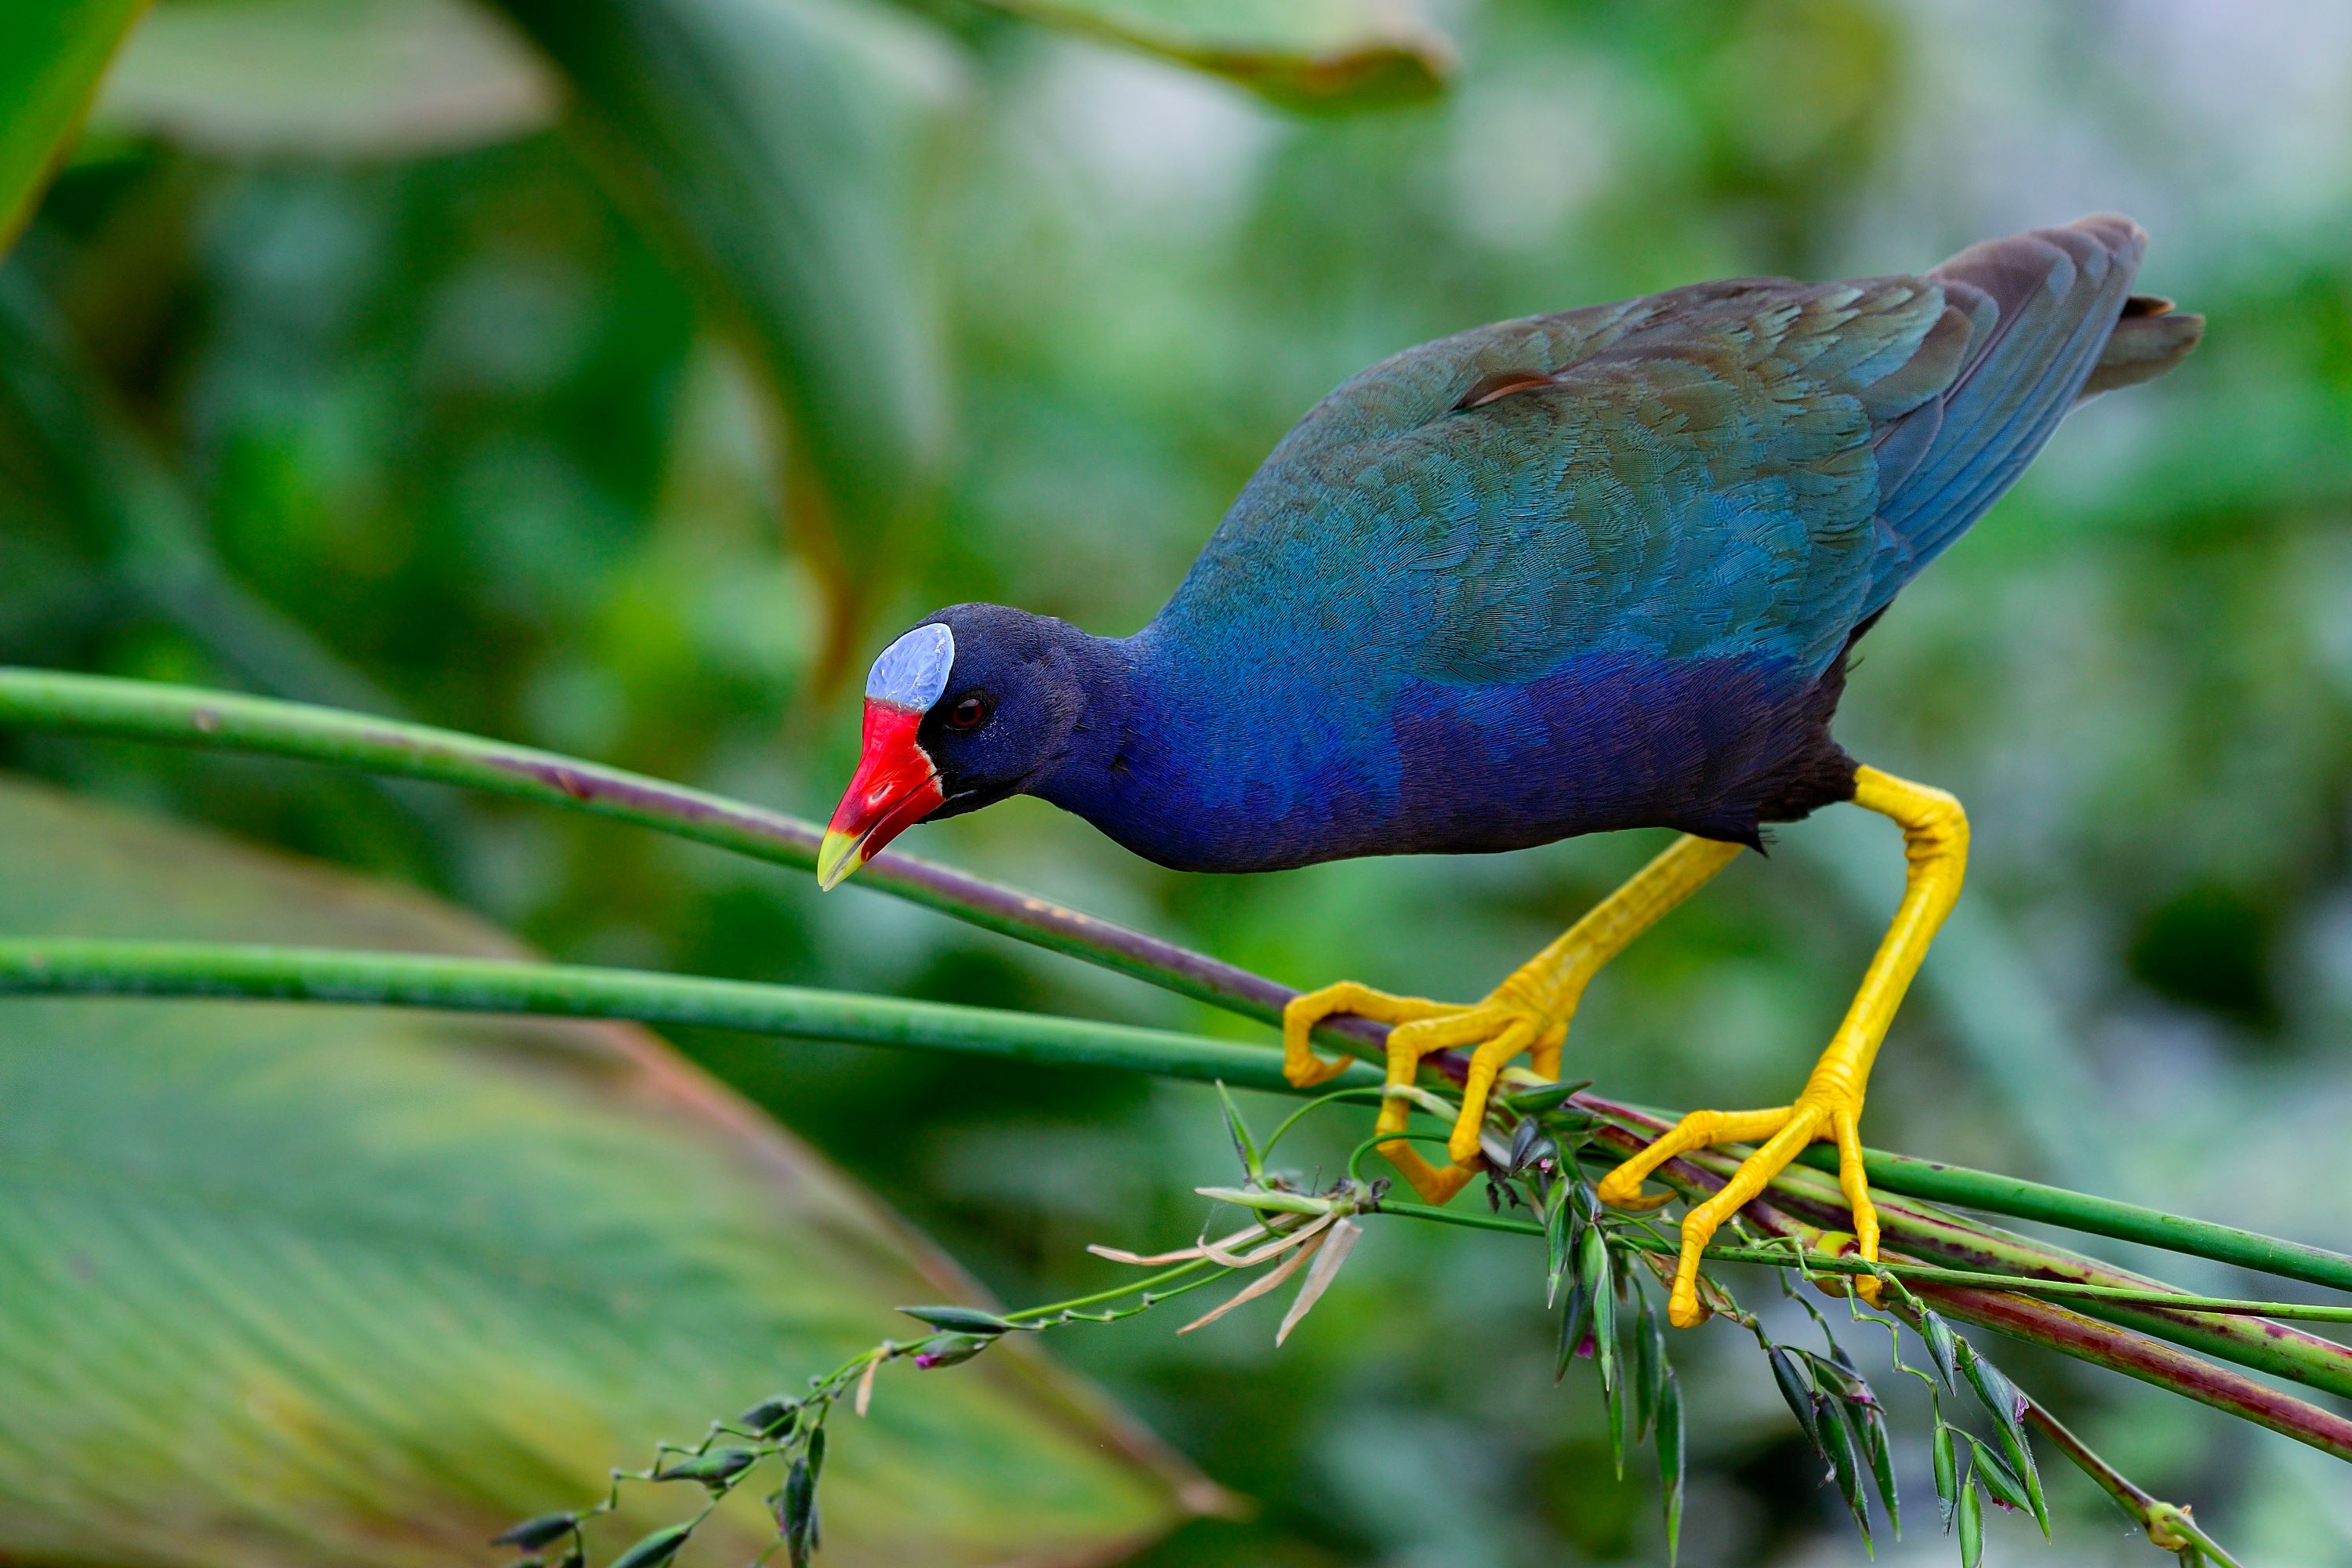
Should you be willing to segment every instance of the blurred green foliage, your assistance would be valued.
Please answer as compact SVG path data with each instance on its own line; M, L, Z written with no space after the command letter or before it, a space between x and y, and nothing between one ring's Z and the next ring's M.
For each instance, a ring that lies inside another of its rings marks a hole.
M808 1152L629 1026L457 1019L395 1011L8 1003L1 1247L13 1279L0 1332L1 1534L13 1559L231 1568L261 1561L400 1568L498 1560L485 1543L515 1521L593 1503L613 1464L644 1465L656 1435L698 1436L710 1421L867 1349L891 1303L965 1293L961 1272ZM914 1562L975 1568L1045 1552L1088 1558L1182 1517L1183 1476L1118 1417L1020 1345L950 1381L895 1376L827 1468L825 1507L843 1568ZM14 933L134 933L508 956L511 942L428 900L161 822L137 820L18 780L0 780L0 923ZM747 1562L775 1540L768 1482L746 1487L702 1528L696 1553ZM689 1510L688 1488L635 1486L587 1533L599 1562Z
M2080 8L1927 0L1721 0L1613 6L1486 0L1444 10L1461 60L1444 98L1348 118L1289 116L1224 83L949 0L879 9L876 22L953 62L900 323L934 324L922 395L953 417L928 475L894 459L864 480L914 505L864 543L865 645L941 602L996 597L1118 633L1152 613L1257 460L1315 396L1386 352L1475 322L1746 271L1824 275L1920 268L1982 235L2118 206L2155 235L2143 285L2210 315L2209 342L2179 375L2098 403L1864 644L1842 731L1859 755L1959 792L1976 824L1969 897L1874 1079L1869 1138L2340 1247L2352 996L2352 21L2320 0ZM839 567L794 550L810 520L738 323L610 196L573 140L541 132L413 159L219 152L123 104L51 195L6 278L12 317L67 355L85 422L46 426L37 392L0 411L0 658L290 690L336 670L417 717L619 762L823 816L853 761L855 704L817 679ZM1179 1342L1152 1319L1058 1345L1260 1511L1250 1523L1193 1525L1148 1562L1491 1565L1656 1559L1655 1500L1612 1475L1593 1400L1553 1391L1537 1268L1507 1239L1386 1228L1282 1353L1246 1312ZM448 891L559 955L1234 1030L1167 997L849 889L836 895L645 836L253 763L23 740L0 743L17 767ZM1013 1301L1069 1294L1102 1278L1081 1247L1191 1237L1194 1184L1231 1173L1214 1108L1192 1089L836 1049L691 1037L685 1045L910 1214ZM1655 847L1633 836L1488 859L1364 861L1247 880L1163 875L1034 802L911 835L908 845L1307 985L1335 977L1474 997ZM1900 882L1893 836L1834 812L1735 868L1597 985L1568 1047L1574 1073L1658 1104L1768 1102L1802 1071L1852 987ZM2015 1370L2123 1466L2268 1563L2352 1563L2352 1488L2321 1462L2140 1389L2020 1358ZM1703 1333L1678 1342L1692 1423L1685 1562L1850 1561L1853 1548L1752 1359ZM177 517L220 595L188 611L125 542L124 517ZM2052 1478L2067 1562L2143 1559L2086 1484ZM140 461L90 462L54 434L95 420ZM1993 1552L2023 1550L2025 1528L1995 1519ZM1925 1447L1900 1459L1924 1500Z
M101 74L125 34L142 13L147 0L61 0L50 5L12 6L0 16L0 103L7 106L0 117L0 248L14 241L84 119Z

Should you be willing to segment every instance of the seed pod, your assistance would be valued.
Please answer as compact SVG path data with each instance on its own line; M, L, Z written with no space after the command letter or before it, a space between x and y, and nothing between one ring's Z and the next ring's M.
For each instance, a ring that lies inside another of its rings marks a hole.
M1685 1460L1683 1412L1677 1381L1670 1372L1665 1376L1657 1404L1655 1445L1661 1477L1666 1542L1672 1568L1678 1554L1679 1529L1683 1511Z
M1254 1181L1262 1176L1262 1156L1237 1107L1221 1079L1216 1087L1226 1126L1237 1156L1249 1177Z
M1538 1113L1553 1110L1576 1094L1591 1086L1591 1079L1573 1082L1561 1082L1519 1091L1507 1097L1508 1104L1524 1113Z
M972 1359L996 1342L995 1334L960 1332L937 1335L911 1358L918 1369L926 1370L952 1365Z
M966 1334L996 1335L1012 1331L1018 1326L995 1314L966 1307L948 1305L903 1307L897 1309L902 1313L940 1330Z
M1845 1413L1859 1430L1858 1434L1882 1501L1889 1516L1889 1525L1898 1539L1901 1531L1899 1495L1891 1454L1891 1442L1884 1413L1874 1403L1868 1405L1847 1405Z
M1979 1568L1983 1552L1981 1504L1977 1487L1977 1478L1972 1472L1961 1491L1957 1510L1958 1531L1963 1568Z
M2003 1432L2021 1429L2025 1403L2023 1396L1998 1368L1975 1352L1973 1347L1965 1347L1960 1353L1958 1363L1981 1405L1987 1409Z
M1918 1331L1948 1391L1957 1391L1958 1347L1954 1334L1947 1322L1932 1310L1923 1310Z
M1612 1459L1617 1478L1620 1481L1623 1479L1628 1416L1627 1378L1620 1377L1604 1388L1605 1413Z
M1585 1338L1590 1321L1591 1296L1581 1277L1571 1277L1562 1313L1556 1355L1555 1384L1564 1379L1570 1367Z
M1595 1360L1604 1391L1614 1391L1616 1384L1615 1299L1611 1261L1603 1231L1598 1226L1587 1227L1580 1249L1579 1272L1591 1298L1592 1333Z
M2018 1511L2030 1511L2031 1506L2024 1485L2006 1463L1981 1442L1971 1438L1974 1476L1997 1503Z
M1863 1404L1875 1404L1874 1394L1866 1383L1850 1365L1814 1352L1800 1352L1811 1366L1816 1384L1833 1396Z
M514 1547L524 1552L534 1552L561 1539L576 1529L577 1516L570 1511L540 1516L520 1522L491 1539L489 1544Z
M778 1522L792 1568L806 1568L807 1561L820 1543L821 1532L817 1510L816 1489L817 1463L812 1463L813 1457L821 1464L821 1453L794 1460L778 1500Z
M1813 1385L1795 1356L1785 1345L1769 1345L1767 1352L1776 1384L1816 1452L1825 1459L1828 1456L1818 1426L1813 1403L1815 1393Z
M1978 1397L1997 1423L2001 1451L2022 1485L2028 1506L2046 1539L2051 1530L2042 1490L2022 1419L2029 1404L2023 1394L1993 1365L1964 1342L1958 1363Z
M1542 1127L1532 1116L1523 1116L1513 1130L1505 1175L1515 1179L1522 1173L1536 1156L1542 1139Z
M1952 1428L1938 1422L1933 1442L1934 1472L1942 1526L1947 1532L1951 1529L1958 1499L1957 1455Z
M1646 1292L1640 1293L1640 1304L1634 1330L1634 1382L1637 1398L1636 1438L1648 1436L1664 1395L1669 1363L1663 1331Z
M1833 1406L1832 1395L1816 1394L1815 1426L1831 1465L1832 1476L1863 1537L1866 1549L1870 1542L1870 1517L1868 1497L1864 1489L1862 1465L1847 1419Z
M756 1462L761 1457L752 1449L735 1447L718 1449L702 1455L685 1457L673 1464L656 1471L652 1479L656 1481L687 1480L698 1481L717 1490Z
M781 1439L789 1436L796 1424L800 1409L799 1401L777 1395L748 1409L737 1418L737 1426L762 1438Z
M690 1535L692 1525L680 1524L657 1531L643 1538L614 1562L610 1568L659 1568L676 1557Z
M1576 1184L1563 1179L1554 1184L1545 1221L1548 1260L1546 1307L1549 1308L1558 1299L1561 1280L1570 1269L1578 1252L1583 1223L1573 1197Z

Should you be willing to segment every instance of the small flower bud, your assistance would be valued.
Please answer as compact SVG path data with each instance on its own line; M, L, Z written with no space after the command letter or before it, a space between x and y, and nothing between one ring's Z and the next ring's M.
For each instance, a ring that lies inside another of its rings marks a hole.
M912 1358L918 1369L927 1370L956 1364L972 1359L995 1342L996 1335L981 1333L947 1333L936 1337Z
M761 1437L780 1439L789 1436L797 1422L800 1407L799 1401L776 1395L741 1413L737 1421L738 1426Z
M1000 1316L975 1309L950 1305L902 1307L897 1310L936 1329L965 1334L995 1335L1013 1331L1016 1325Z
M577 1521L574 1513L563 1512L539 1516L518 1523L492 1539L490 1544L515 1547L528 1553L551 1544L574 1530Z
M698 1456L688 1456L669 1466L656 1470L652 1479L656 1481L693 1480L718 1489L755 1463L761 1456L753 1450L742 1447L726 1447Z
M816 1468L806 1458L794 1461L778 1500L778 1522L792 1568L805 1568L811 1554L819 1547L821 1537L816 1498Z
M681 1524L657 1531L643 1538L614 1562L610 1568L661 1568L676 1557L691 1533L692 1526Z

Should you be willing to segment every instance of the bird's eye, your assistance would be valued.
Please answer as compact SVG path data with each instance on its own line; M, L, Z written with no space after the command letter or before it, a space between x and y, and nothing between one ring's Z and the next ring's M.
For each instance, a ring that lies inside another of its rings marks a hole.
M977 695L969 695L959 700L948 713L947 721L950 728L967 731L979 727L988 716L989 708L985 700Z

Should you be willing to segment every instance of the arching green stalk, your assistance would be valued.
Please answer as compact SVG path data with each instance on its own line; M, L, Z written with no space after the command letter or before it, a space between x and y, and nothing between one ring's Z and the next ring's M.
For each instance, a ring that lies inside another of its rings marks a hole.
M813 869L821 833L812 823L623 770L439 729L233 693L41 670L0 667L0 727L111 737L273 755L484 791L612 818L797 869ZM974 925L1081 959L1261 1021L1277 1021L1292 990L1203 954L912 857L889 853L864 869L858 886L908 899ZM1865 1161L1874 1188L2155 1246L2340 1289L2352 1289L2352 1257L2001 1175L1870 1151ZM1341 1018L1318 1032L1328 1044L1378 1059L1386 1029L1364 1020ZM1234 1061L1228 1081L1279 1089L1261 1058Z
M798 870L813 872L823 830L801 818L628 771L445 730L303 704L164 684L0 666L0 727L89 735L270 755L487 792L621 821ZM1159 939L911 856L890 851L862 868L856 887L892 894L991 931L1130 975L1260 1021L1277 1022L1292 992L1264 977ZM1361 1020L1342 1019L1317 1032L1327 1043L1360 1055L1377 1056L1386 1029Z
M733 982L551 964L217 944L20 939L0 939L0 994L174 996L401 1005L470 1011L685 1023L795 1037L834 1039L1111 1068L1286 1090L1275 1052L1185 1035L974 1008ZM2135 1333L2017 1293L2052 1289L2029 1276L2062 1267L2066 1256L2016 1237L2013 1257L2022 1278L1927 1268L1903 1271L1956 1317L2126 1372L2351 1458L2352 1424ZM1464 1216L1398 1204L1395 1213L1517 1231L1528 1226L1507 1216ZM1808 1232L1761 1203L1748 1212L1760 1229L1813 1245ZM1732 1259L1792 1266L1800 1255L1760 1248ZM2096 1301L2104 1292L2060 1280L2053 1292ZM2284 1357L2264 1369L2308 1381L2308 1370ZM1377 1075L1362 1063L1349 1069L1370 1087ZM1700 1184L1719 1178L1694 1165L1687 1174ZM1638 1135L1613 1125L1601 1132L1632 1141ZM1820 1182L1819 1173L1795 1169L1788 1177Z
M716 1027L769 1036L908 1047L1071 1066L1099 1067L1280 1092L1289 1091L1276 1054L1260 1047L1157 1030L958 1005L732 981L559 964L227 944L0 938L0 994L104 994L342 1003L483 1013L599 1018ZM1379 1074L1360 1063L1347 1076L1376 1086Z

